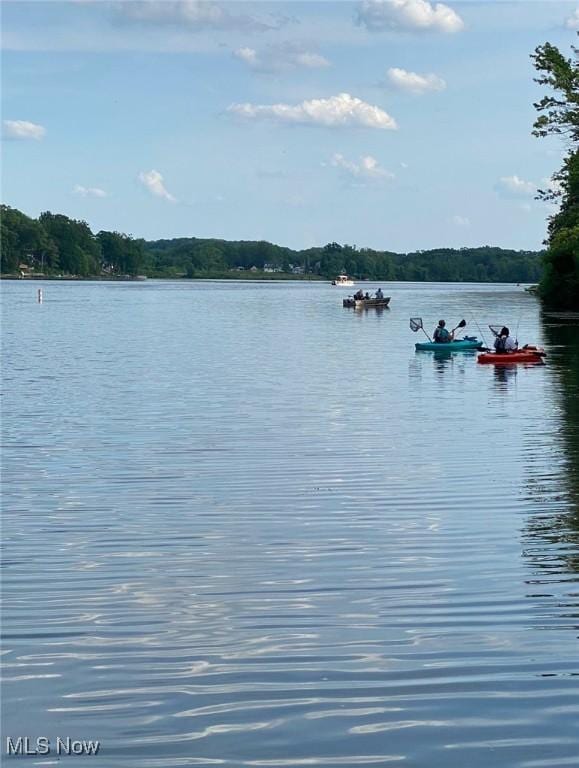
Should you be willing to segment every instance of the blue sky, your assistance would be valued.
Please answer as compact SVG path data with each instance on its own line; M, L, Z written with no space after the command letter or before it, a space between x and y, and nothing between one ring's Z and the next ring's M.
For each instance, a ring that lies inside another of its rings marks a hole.
M397 251L490 244L524 249L540 247L550 207L534 200L534 190L559 167L564 146L555 139L532 138L533 104L541 95L528 54L547 39L569 54L579 28L579 10L575 2L469 2L432 4L424 0L365 0L361 2L220 3L195 0L100 2L3 2L2 104L3 138L2 201L35 217L45 209L86 220L93 230L112 229L148 238L195 236L267 240L297 248L334 241Z

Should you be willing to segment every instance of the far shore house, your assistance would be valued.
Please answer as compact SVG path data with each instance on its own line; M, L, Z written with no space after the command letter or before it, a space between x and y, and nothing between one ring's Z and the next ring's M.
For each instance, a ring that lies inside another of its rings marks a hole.
M279 273L283 272L283 270L282 266L269 263L265 263L263 269L264 272L271 273Z
M18 268L20 273L20 276L23 277L31 276L31 275L34 271L34 267L32 267L26 264L19 264Z

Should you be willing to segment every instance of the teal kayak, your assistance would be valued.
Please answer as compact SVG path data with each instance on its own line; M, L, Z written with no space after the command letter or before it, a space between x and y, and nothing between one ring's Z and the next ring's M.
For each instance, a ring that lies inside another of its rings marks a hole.
M450 351L473 350L477 350L484 346L476 337L467 337L467 338L445 343L430 342L416 343L415 348L420 351Z

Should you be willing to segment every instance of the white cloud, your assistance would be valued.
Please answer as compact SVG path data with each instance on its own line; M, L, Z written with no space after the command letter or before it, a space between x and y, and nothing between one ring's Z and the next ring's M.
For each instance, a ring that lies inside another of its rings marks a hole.
M446 87L446 82L441 78L435 74L431 73L422 75L417 73L408 71L401 68L390 68L387 73L388 82L397 89L411 92L417 94L422 94L429 91L443 91Z
M46 129L42 126L28 121L20 120L3 120L3 136L8 139L23 140L39 140L43 138L46 133Z
M221 5L210 0L137 0L129 0L118 5L118 12L123 20L137 23L183 27L191 30L224 29L248 29L256 31L279 28L281 22L270 20L266 22L255 17L242 14L234 14Z
M330 62L326 58L319 54L308 52L297 53L296 60L298 64L307 68L324 68L330 66Z
M254 49L247 47L246 47L235 50L233 53L234 57L235 57L242 61L250 66L257 66L258 62L257 51Z
M458 227L465 228L470 226L470 222L469 218L459 215L454 215L451 220L454 225Z
M163 198L171 202L176 202L176 198L168 192L163 183L163 177L157 170L151 170L151 171L139 173L139 180L149 191L152 195Z
M265 118L293 124L314 124L328 127L359 126L378 129L386 129L395 130L397 125L394 119L379 107L371 105L347 93L343 93L329 98L307 100L295 105L284 104L262 105L256 105L249 103L230 105L229 111L247 119L256 119Z
M511 176L501 177L495 186L496 190L505 196L517 198L532 197L536 194L537 189L535 184L532 182L523 180L516 175Z
M363 0L358 9L357 22L371 31L376 31L387 29L410 31L438 31L446 33L454 33L460 31L464 28L464 22L458 14L448 6L442 3L432 4L426 0Z
M103 198L107 197L107 193L103 190L99 188L93 187L89 188L76 184L73 189L73 193L79 196L84 197L90 197Z
M376 159L369 155L361 157L359 162L349 161L342 154L336 153L331 160L331 165L345 171L350 175L358 179L373 180L391 179L395 178L394 174L381 167Z
M292 43L287 43L282 45L270 46L260 53L252 48L246 47L237 49L232 53L235 57L242 61L255 71L270 73L299 68L316 69L330 66L329 61L324 57L316 53L306 51Z
M199 26L216 26L224 19L224 10L218 5L212 2L201 2L197 0L164 0L144 2L130 0L121 4L120 10L126 18L137 21L164 23Z
M575 30L579 30L579 6L570 17L566 19L565 25L567 29Z

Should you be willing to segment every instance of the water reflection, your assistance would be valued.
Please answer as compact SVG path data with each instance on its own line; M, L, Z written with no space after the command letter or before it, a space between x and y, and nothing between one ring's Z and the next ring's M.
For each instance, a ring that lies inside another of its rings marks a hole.
M493 366L494 382L498 391L506 392L508 383L515 379L518 373L518 369L516 365L510 366Z
M557 443L557 452L552 455L553 473L530 477L526 484L528 494L539 507L540 512L528 520L524 535L526 552L541 573L541 580L560 577L561 569L579 573L579 558L576 553L579 542L579 315L556 315L545 313L541 317L546 341L549 347L548 364L553 374L552 392L553 406L561 409L560 427L554 439ZM562 448L563 452L562 459L558 459ZM561 476L564 480L561 486Z
M545 313L542 318L545 337L550 347L549 363L555 370L560 383L558 395L563 414L561 434L565 447L567 470L566 474L572 502L575 508L575 513L579 515L579 314L554 315Z
M453 354L451 351L439 351L437 350L431 353L434 361L440 363L445 363L453 358Z
M422 373L423 368L430 367L431 362L434 371L439 382L445 380L451 371L455 370L463 374L466 368L471 368L476 361L476 355L469 351L463 351L457 352L449 350L416 350L415 356L409 367L410 377L416 377ZM453 386L456 384L449 378L449 383Z
M364 315L370 313L374 313L377 315L382 315L385 310L390 311L390 307L386 306L378 306L374 307L370 306L356 306L352 308L355 314L360 315Z
M434 351L432 354L434 369L436 374L440 377L444 375L447 370L453 366L454 362L454 357L451 351Z

